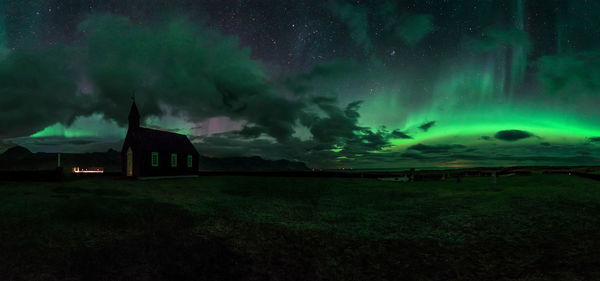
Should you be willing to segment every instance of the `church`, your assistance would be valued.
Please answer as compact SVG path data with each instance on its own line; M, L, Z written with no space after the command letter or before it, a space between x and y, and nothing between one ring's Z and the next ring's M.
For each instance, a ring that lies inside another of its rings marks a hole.
M197 176L199 155L189 139L184 135L163 131L140 127L140 115L134 99L128 116L129 122L128 130L121 151L121 166L122 174L128 177L133 177L142 179L149 178L176 177L184 177Z

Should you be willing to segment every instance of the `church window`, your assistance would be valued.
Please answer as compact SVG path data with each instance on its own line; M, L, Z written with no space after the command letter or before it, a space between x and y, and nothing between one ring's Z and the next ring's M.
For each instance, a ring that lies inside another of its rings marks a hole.
M152 167L158 167L159 165L158 156L158 152L152 152L151 155L151 161Z
M173 153L171 155L171 167L177 167L177 154Z

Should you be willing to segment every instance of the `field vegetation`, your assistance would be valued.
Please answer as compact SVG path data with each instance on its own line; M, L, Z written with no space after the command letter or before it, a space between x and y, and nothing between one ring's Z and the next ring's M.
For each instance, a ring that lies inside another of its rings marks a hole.
M600 280L600 182L568 175L533 175L501 178L494 185L486 177L466 177L460 181L383 182L372 179L302 178L221 176L171 180L137 181L114 177L77 177L58 182L0 182L0 280Z

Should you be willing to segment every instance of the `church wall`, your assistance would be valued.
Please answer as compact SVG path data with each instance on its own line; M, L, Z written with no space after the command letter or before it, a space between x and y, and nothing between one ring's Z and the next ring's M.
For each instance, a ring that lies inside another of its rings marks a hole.
M171 167L171 152L159 151L159 163L158 167L153 167L151 160L151 151L143 151L141 157L141 171L140 176L146 177L157 176L168 176L189 175L193 175L197 174L197 167L198 156L195 154L193 164L194 164L192 168L187 168L187 153L177 153L177 167Z

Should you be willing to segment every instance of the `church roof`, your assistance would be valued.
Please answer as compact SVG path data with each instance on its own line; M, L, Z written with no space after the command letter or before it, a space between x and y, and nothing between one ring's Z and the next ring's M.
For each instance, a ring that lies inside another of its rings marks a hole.
M138 119L140 118L140 114L136 105L135 101L133 101L132 104L129 115L129 119L131 119L133 117Z
M137 128L139 129L129 131L128 135L133 143L132 146L143 150L161 152L178 153L176 152L191 154L197 154L196 150L190 141L187 136L175 133L145 128Z

